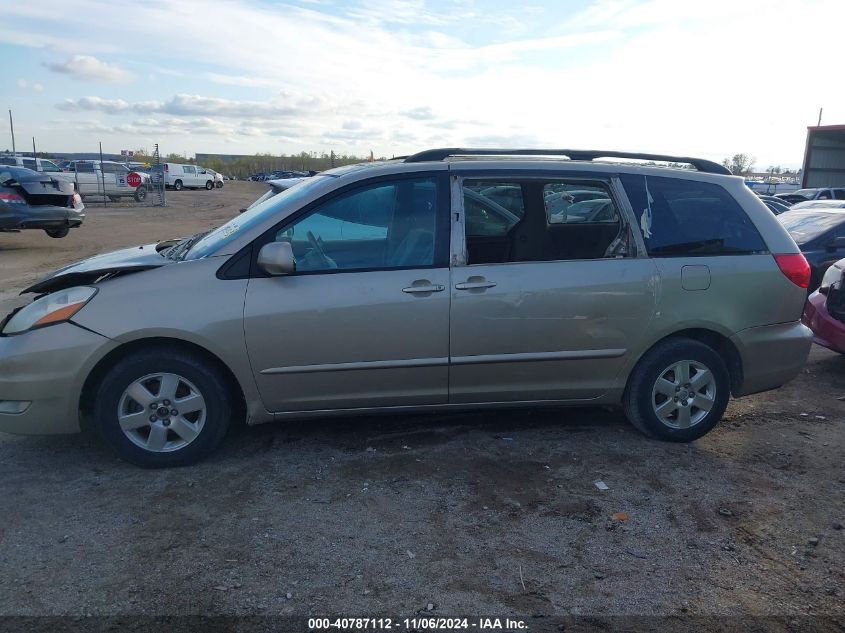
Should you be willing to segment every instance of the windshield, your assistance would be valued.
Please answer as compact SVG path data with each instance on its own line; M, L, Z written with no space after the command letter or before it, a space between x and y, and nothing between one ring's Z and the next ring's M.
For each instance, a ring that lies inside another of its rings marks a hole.
M807 213L787 212L777 217L798 245L806 244L839 225L845 223L845 214L839 213Z
M194 245L186 255L186 259L197 259L209 256L238 237L242 233L260 224L277 213L280 207L307 197L313 190L323 186L327 182L332 180L332 176L315 176L306 179L296 185L277 194L252 207L206 235Z

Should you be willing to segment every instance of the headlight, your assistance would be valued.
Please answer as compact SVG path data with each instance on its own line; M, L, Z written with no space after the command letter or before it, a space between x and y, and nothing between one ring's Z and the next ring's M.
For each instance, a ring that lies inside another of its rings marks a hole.
M76 314L97 292L97 288L81 286L55 292L38 299L20 310L9 319L2 331L3 334L13 334L66 321Z
M828 268L823 277L819 288L828 288L839 282L842 278L843 270L835 265L833 265Z

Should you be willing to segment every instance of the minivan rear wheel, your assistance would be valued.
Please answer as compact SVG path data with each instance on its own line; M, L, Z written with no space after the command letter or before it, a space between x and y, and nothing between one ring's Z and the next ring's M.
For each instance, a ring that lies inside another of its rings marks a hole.
M646 353L633 370L623 400L626 416L633 425L647 435L666 441L687 442L700 438L719 422L727 406L730 394L729 373L723 360L712 348L701 342L689 339L670 339L660 343Z
M94 422L101 436L124 460L144 468L158 468L188 465L205 457L216 448L226 433L232 414L232 407L226 382L219 372L202 359L185 351L151 350L130 354L118 361L104 377L95 395L94 408Z

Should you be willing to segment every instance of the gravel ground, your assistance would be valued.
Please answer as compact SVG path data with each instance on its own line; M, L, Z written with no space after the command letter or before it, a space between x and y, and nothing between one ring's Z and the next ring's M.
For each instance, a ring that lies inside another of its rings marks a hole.
M235 430L217 455L193 468L147 472L123 463L85 437L0 437L0 615L387 615L399 618L416 614L518 616L542 623L540 616L777 616L808 624L838 622L845 616L845 471L842 458L845 419L845 358L816 347L800 377L784 388L732 402L721 426L691 446L648 441L627 425L620 412L602 409L534 410L313 421ZM41 232L0 235L0 311L7 312L22 287L57 266L105 250L191 233L220 223L263 192L259 183L229 183L223 190L172 193L167 209L89 206L86 223L64 240L52 240ZM702 620L698 630L717 626Z

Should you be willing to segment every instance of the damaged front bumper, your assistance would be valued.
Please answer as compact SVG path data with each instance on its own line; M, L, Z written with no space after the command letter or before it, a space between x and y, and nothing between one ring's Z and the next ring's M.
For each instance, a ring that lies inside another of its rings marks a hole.
M17 334L0 336L0 432L27 435L72 433L80 431L79 412L80 396L85 378L97 362L118 345L113 340L68 322Z

